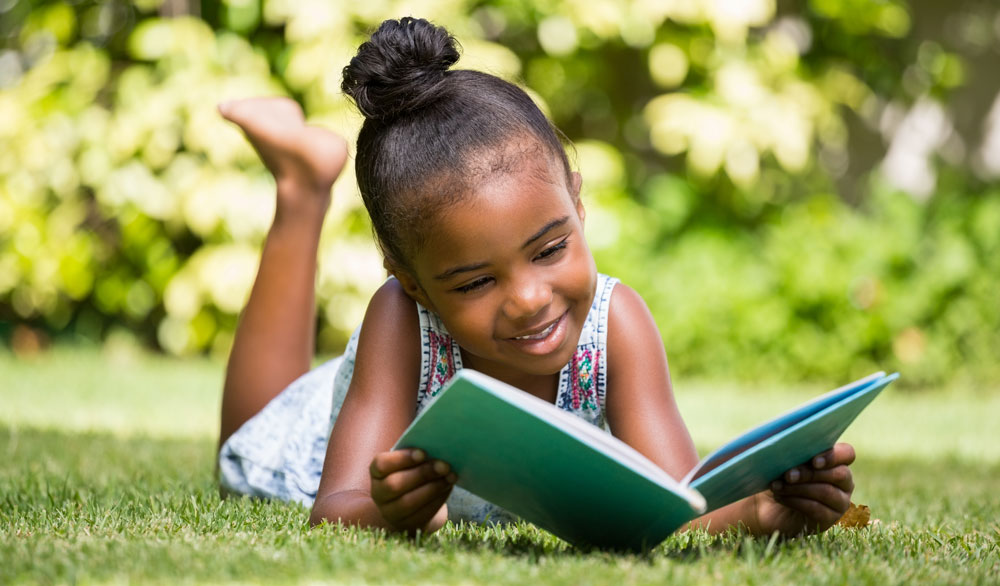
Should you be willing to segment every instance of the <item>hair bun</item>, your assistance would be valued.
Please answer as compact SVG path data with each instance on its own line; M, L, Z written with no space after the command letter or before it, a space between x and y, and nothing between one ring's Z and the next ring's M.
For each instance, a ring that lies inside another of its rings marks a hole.
M342 90L353 98L361 112L369 119L386 120L423 107L437 97L439 87L448 69L459 58L458 43L446 30L423 19L405 17L399 20L386 20L358 50L357 54L343 70Z

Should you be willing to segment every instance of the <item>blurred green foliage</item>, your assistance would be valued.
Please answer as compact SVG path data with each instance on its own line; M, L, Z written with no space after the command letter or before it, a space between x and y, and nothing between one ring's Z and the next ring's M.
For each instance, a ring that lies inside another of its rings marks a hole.
M924 160L933 171L930 194L908 195L883 178L876 164L891 146L894 114L929 98L954 115L956 97L975 83L974 63L1000 51L998 8L969 1L954 4L947 19L928 24L941 9L927 0L675 1L623 0L481 0L341 2L270 0L73 0L4 0L0 2L0 335L12 344L19 326L70 339L102 340L123 330L170 353L226 352L256 268L258 250L273 212L273 183L244 139L215 113L221 100L264 94L288 94L302 103L311 121L353 138L361 119L339 91L340 72L369 31L383 19L414 13L449 27L463 45L462 65L521 81L574 143L573 156L585 179L589 238L601 270L620 277L644 295L661 328L675 373L763 379L816 378L846 380L876 368L901 370L909 383L934 384L957 377L973 384L1000 376L1000 188L993 173L973 173L974 141L950 148L964 137L955 128ZM323 238L318 279L320 350L335 352L360 320L369 295L384 277L350 171L338 184Z

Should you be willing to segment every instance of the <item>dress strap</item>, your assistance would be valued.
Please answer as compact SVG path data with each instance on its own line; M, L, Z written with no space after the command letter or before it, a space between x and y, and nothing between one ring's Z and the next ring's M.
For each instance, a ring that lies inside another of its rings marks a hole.
M556 405L562 409L573 413L599 427L606 428L605 403L607 382L607 338L609 309L613 288L620 281L599 273L597 286L593 302L585 322L575 354L568 364L561 370L557 394Z
M421 412L429 402L455 374L459 370L463 368L460 348L449 334L438 316L421 305L417 302L421 340L421 371L417 402L417 413Z

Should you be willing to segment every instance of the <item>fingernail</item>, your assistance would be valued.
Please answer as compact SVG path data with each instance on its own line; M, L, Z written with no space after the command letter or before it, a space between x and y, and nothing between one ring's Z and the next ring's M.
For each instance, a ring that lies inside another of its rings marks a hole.
M791 483L794 483L798 481L800 477L800 471L797 469L790 469L786 475L786 480Z
M436 473L440 475L444 475L448 473L450 468L446 462L438 460L433 463L433 468Z
M821 456L816 456L818 457L814 458L813 464L815 468L823 468L825 465L825 458Z
M414 462L421 462L425 459L426 455L422 450L416 449L411 452L411 457Z

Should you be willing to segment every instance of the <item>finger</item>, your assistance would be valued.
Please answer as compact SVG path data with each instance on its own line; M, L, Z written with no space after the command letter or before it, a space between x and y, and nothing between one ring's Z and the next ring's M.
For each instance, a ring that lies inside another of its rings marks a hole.
M843 490L852 491L854 487L853 474L850 468L844 464L832 468L817 470L809 466L802 466L791 469L784 474L782 478L772 483L771 490L780 490L782 486L809 483L826 483L835 485Z
M837 443L834 447L813 457L809 464L816 469L829 468L840 465L849 465L854 462L856 455L852 445L845 443Z
M373 479L371 487L372 498L378 503L384 503L398 498L404 494L413 490L426 483L435 481L450 475L451 470L447 463L439 460L433 460L411 468L407 468L391 473L382 479Z
M830 508L819 502L811 499L790 496L786 497L775 498L780 504L798 512L808 519L806 522L807 529L814 530L822 530L831 526L839 520L843 513Z
M379 509L382 515L394 525L401 528L410 526L403 523L406 520L413 520L419 512L434 503L439 503L438 507L434 508L435 512L447 498L454 485L445 477L432 482L425 483L393 500L379 504Z
M450 488L430 500L419 509L409 516L399 520L396 524L398 527L408 529L421 529L426 527L446 503L451 493Z
M370 465L370 476L374 479L381 479L397 471L416 466L422 463L426 460L426 453L418 449L405 449L379 453L373 459Z
M850 504L851 491L842 490L831 484L821 483L810 483L799 485L788 485L777 491L772 491L776 499L783 501L790 498L814 501L833 511L837 512L841 515L846 512Z
M826 467L831 467L841 465L849 465L853 464L856 458L856 453L853 446L847 443L837 443L831 451L833 454L831 459L826 462Z

